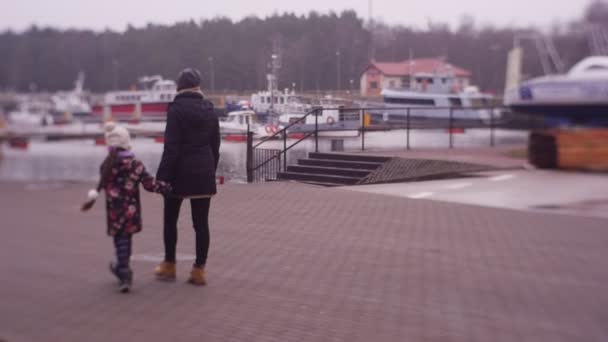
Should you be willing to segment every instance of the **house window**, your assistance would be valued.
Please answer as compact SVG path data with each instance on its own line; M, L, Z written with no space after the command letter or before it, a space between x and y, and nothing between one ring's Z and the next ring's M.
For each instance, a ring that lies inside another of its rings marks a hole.
M370 89L378 89L378 82L374 81L372 82L370 82Z
M395 82L396 81L393 80L389 81L389 88L395 88Z

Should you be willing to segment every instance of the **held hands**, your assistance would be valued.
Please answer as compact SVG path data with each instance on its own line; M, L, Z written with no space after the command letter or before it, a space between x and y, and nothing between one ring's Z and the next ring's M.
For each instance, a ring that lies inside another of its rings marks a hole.
M170 195L173 191L171 184L163 181L157 180L157 182L158 192L163 195Z

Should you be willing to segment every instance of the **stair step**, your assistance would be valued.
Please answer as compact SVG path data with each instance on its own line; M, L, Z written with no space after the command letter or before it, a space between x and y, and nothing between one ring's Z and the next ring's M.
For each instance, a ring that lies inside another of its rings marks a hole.
M352 161L337 160L323 159L298 159L298 165L315 166L328 167L349 169L353 169L374 170L383 164L380 162L374 162Z
M280 179L295 180L300 181L311 182L334 183L334 184L349 185L356 184L361 178L353 177L339 176L319 174L313 174L294 172L277 172L277 178Z
M331 187L344 186L344 184L336 183L325 182L309 181L299 181L299 182L311 185L326 187Z
M287 172L306 173L314 174L337 175L342 176L362 178L370 174L371 170L362 169L342 168L319 166L295 165L291 165L287 167Z
M313 152L309 153L309 159L327 159L332 160L351 161L364 162L383 163L391 159L390 157L375 156L356 154L329 153Z

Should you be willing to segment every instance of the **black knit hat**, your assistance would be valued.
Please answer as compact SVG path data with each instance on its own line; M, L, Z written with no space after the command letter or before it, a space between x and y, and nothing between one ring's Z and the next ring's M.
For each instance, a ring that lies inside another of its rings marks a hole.
M194 68L187 68L182 70L178 76L177 83L177 91L198 87L200 86L201 80L200 72Z

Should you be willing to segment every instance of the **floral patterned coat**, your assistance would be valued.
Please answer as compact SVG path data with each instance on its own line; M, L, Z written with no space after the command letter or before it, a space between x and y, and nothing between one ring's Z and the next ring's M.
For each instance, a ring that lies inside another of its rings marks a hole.
M112 236L124 233L133 234L142 230L142 215L139 188L140 182L147 191L161 193L168 193L171 187L166 183L160 181L156 181L147 171L142 162L134 158L133 154L127 154L127 156L118 158L114 161L111 170L111 174L106 182L102 186L106 196L107 230L108 235ZM101 169L103 174L104 165L102 164Z

